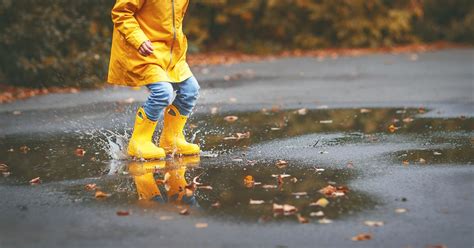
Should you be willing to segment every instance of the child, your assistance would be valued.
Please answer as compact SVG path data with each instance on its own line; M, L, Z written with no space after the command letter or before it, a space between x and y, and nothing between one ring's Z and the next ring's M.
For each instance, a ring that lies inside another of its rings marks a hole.
M187 40L182 30L182 23L188 4L190 0L117 0L112 10L112 17L114 28L108 78L108 83L131 86L147 86L151 93L143 106L138 109L133 132L128 148L128 154L133 157L148 159L162 159L167 154L191 155L200 153L199 145L187 143L182 132L187 119L196 103L200 88L186 61ZM164 126L158 147L151 141L159 115L164 108ZM173 94L176 89L176 96L173 102Z

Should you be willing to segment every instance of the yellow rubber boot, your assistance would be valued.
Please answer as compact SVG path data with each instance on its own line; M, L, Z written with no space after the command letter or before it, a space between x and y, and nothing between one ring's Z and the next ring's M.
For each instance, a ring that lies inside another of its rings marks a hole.
M154 133L157 123L148 119L142 107L141 106L137 112L136 117L133 133L130 141L128 147L128 154L133 157L141 158L146 159L163 159L166 155L163 149L156 146L152 141L152 137Z
M195 155L200 153L200 149L198 145L186 142L183 132L183 128L188 118L185 116L181 115L176 107L171 105L165 109L164 116L164 127L160 139L160 146L164 149L167 154L190 155Z

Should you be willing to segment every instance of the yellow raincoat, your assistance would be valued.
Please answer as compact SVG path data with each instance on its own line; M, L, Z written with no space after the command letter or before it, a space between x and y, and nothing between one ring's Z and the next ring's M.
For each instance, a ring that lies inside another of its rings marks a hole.
M170 82L175 83L182 82L193 75L186 61L187 40L182 30L182 23L188 4L190 0L117 0L112 10L112 17L114 28L108 77L108 82L112 84L135 86L140 86L156 82ZM146 57L139 54L138 49L147 39L153 43L154 53Z

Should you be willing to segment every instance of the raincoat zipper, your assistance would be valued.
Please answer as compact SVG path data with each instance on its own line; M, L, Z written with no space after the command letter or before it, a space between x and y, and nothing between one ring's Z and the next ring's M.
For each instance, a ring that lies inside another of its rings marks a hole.
M173 35L173 39L171 45L170 52L170 56L169 63L166 69L168 72L169 67L171 66L172 60L173 51L174 45L176 38L176 32L175 15L175 1L173 0L171 0L172 4L172 19Z

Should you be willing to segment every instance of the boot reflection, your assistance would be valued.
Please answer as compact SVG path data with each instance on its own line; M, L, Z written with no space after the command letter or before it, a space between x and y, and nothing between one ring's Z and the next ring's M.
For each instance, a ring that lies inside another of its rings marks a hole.
M137 191L139 200L153 200L163 202L163 198L155 180L154 175L155 171L164 168L166 165L165 161L158 161L136 162L134 161L129 164L129 173L133 176Z
M174 160L166 161L133 162L129 164L129 173L133 176L137 191L139 200L151 200L161 202L167 202L177 204L184 204L194 206L198 205L194 195L194 189L191 187L187 187L188 184L185 177L186 168L190 167L199 166L200 160L200 156L188 156L184 157L176 158ZM160 177L164 179L154 179Z

